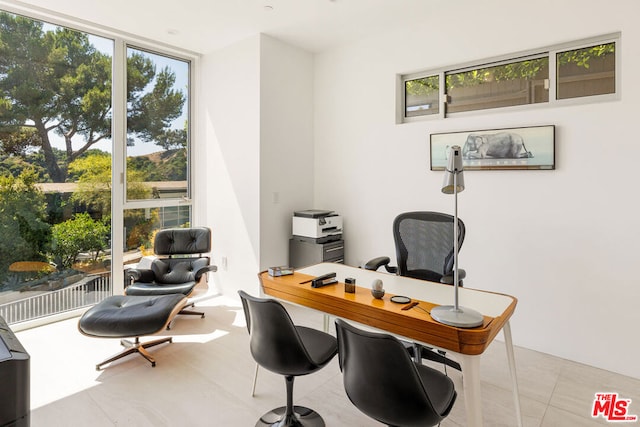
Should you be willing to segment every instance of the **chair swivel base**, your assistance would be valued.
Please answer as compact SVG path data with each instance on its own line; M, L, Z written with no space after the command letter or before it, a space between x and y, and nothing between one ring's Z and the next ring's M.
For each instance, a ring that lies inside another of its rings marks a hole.
M129 355L135 353L139 354L150 362L152 367L155 367L156 363L154 357L145 349L164 343L172 343L172 337L167 337L142 343L140 342L137 336L133 342L125 339L121 339L121 345L125 347L124 350L96 365L96 370L100 370L102 366Z
M282 407L271 410L262 416L255 425L257 427L264 427L268 426L279 427L291 427L295 426L312 427L324 427L325 424L321 416L313 410L309 408L301 406L294 406L292 415L286 415L286 407Z

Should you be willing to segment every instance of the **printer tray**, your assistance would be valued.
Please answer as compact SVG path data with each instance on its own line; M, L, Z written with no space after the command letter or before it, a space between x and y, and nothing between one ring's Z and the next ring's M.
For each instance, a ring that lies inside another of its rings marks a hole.
M292 239L304 242L320 244L330 242L337 241L342 239L342 234L330 235L316 238L296 235L292 235Z
M317 210L314 209L310 210L295 211L293 216L308 218L318 218L322 217L331 216L331 213L332 215L334 211L324 210Z

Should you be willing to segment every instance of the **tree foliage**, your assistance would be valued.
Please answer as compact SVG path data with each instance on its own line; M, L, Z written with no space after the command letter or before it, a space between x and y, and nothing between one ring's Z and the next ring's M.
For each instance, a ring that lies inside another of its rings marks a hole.
M66 182L68 165L101 140L111 138L111 57L97 50L86 34L64 28L46 29L41 22L0 11L0 145L5 153L24 155L29 147L42 151L45 167L52 182ZM185 97L182 91L174 89L175 75L168 67L156 72L153 60L139 51L134 51L127 60L128 143L155 142L163 146L179 144L183 135L170 127L172 121L181 115ZM51 143L53 134L63 138L65 157L58 156Z
M502 65L480 68L464 72L449 74L446 77L446 81L447 89L458 87L467 87L494 81L505 81L525 79L528 80L539 78L548 78L548 65L549 59L545 58L534 59L515 62ZM540 76L541 72L545 75Z
M0 272L6 272L10 264L17 261L46 261L46 253L51 235L50 226L46 221L46 204L44 196L35 186L36 174L32 171L27 169L17 177L10 175L0 175L0 237Z
M439 92L439 75L435 75L407 81L405 85L406 94L415 96L428 95Z
M108 153L97 151L71 162L69 166L69 173L77 179L78 188L71 197L72 202L83 204L101 212L104 219L110 218L111 210L111 168L112 156ZM127 199L146 199L150 197L152 191L142 183L147 180L144 173L132 167L127 167Z
M557 58L558 65L563 65L571 63L575 63L576 65L587 69L590 68L590 63L597 59L601 59L609 55L615 54L615 43L609 43L576 50L570 50L559 54Z
M84 251L93 252L94 260L98 258L100 252L108 247L110 231L110 227L101 221L92 219L88 213L78 213L71 219L55 225L52 228L52 238L53 236L52 249L56 263L65 268L71 268L77 260L79 254Z

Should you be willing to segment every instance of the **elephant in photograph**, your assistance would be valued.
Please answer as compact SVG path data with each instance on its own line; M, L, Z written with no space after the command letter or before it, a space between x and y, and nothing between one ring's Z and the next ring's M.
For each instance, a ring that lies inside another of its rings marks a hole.
M463 148L463 159L499 158L509 159L526 158L534 157L532 153L526 149L523 138L518 134L510 132L501 132L493 134L469 134Z

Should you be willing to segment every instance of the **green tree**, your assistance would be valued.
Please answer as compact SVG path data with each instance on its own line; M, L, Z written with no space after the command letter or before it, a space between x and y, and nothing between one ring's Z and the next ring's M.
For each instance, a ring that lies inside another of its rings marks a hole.
M23 154L29 147L41 150L48 173L52 182L65 182L68 165L100 141L111 137L111 57L96 50L86 34L63 28L45 30L41 22L0 11L0 147ZM171 122L181 115L185 97L182 91L173 89L176 75L167 67L157 72L152 59L137 50L127 60L128 144L133 144L137 141L176 144L176 131L169 128ZM51 143L52 132L65 140L64 158L58 157Z
M32 154L22 157L11 155L4 155L0 154L0 175L11 175L16 178L20 176L20 174L27 170L36 175L36 182L46 182L48 174L45 168L40 165L38 159Z
M38 133L33 129L26 127L20 127L8 126L0 130L0 149L5 153L9 155L25 155L29 147L41 145ZM6 111L5 113L0 106L0 117L6 115Z
M52 252L55 258L55 262L65 268L71 268L76 261L79 254L84 251L93 252L94 260L97 260L99 253L108 247L108 241L110 234L109 226L101 221L92 219L88 213L78 213L71 219L55 225L52 228Z
M10 175L0 175L0 237L0 277L7 272L9 265L17 261L46 261L46 252L51 236L50 225L46 223L46 205L44 195L35 187L36 174L31 170L26 169L17 177Z
M100 211L104 219L110 218L111 210L111 166L112 158L111 154L95 150L89 154L73 161L69 166L69 173L78 181L78 188L71 197L72 202L84 204ZM144 173L127 166L127 198L132 199L148 199L152 190L143 184L147 179Z

